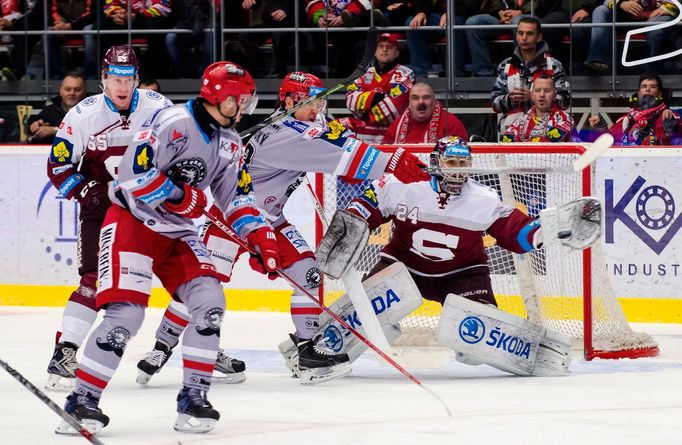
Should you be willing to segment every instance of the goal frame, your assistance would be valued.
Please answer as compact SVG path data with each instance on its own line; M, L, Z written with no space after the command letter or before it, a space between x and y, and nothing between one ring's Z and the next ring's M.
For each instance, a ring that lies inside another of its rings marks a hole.
M583 302L583 351L584 359L589 361L595 358L610 359L650 357L658 355L659 350L657 346L644 348L615 351L600 350L593 347L593 322L592 267L592 248L582 250L582 265L583 269L582 280ZM472 154L543 154L582 155L587 149L590 143L515 143L511 144L493 143L469 143ZM582 183L581 190L583 196L594 196L593 179L594 165L590 165L581 172ZM324 199L325 175L318 172L315 176L315 193L323 209L325 204ZM414 154L421 155L430 153L433 149L433 144L410 144L399 146ZM318 215L315 219L315 231L316 245L320 240L324 233L323 225ZM376 147L385 152L390 152L397 149L399 145L377 145ZM320 291L320 298L324 300L324 279Z

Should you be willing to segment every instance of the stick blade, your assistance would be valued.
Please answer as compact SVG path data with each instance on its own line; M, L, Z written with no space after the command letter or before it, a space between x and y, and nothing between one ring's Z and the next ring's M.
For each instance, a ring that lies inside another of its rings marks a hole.
M614 137L609 133L604 133L595 140L587 151L578 159L574 163L573 167L576 172L580 172L581 171L590 165L598 158L605 153L608 149L612 147L614 143Z

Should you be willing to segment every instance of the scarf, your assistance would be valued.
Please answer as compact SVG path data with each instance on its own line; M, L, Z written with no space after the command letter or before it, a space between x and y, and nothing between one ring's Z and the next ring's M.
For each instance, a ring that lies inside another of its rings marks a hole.
M624 119L622 123L623 135L621 141L623 145L642 145L646 137L650 139L648 145L654 145L655 141L655 133L653 130L653 122L661 112L667 108L666 104L659 98L654 98L650 103L640 108L633 106L628 114Z
M533 81L542 73L544 73L552 77L553 73L552 58L548 51L543 54L544 59L544 63L540 65L531 65L527 66L527 71L526 75L522 77L522 73L519 66L514 61L515 57L513 58L505 65L504 72L507 78L507 92L510 93L513 89L525 86L529 88ZM525 111L526 107L522 104L510 110L510 114L516 111ZM525 77L530 77L529 79Z
M438 131L440 124L442 111L442 107L438 101L436 101L436 106L430 119L428 130L424 135L423 143L435 143L437 140ZM397 143L402 144L406 143L410 122L412 118L409 108L402 114L398 123Z

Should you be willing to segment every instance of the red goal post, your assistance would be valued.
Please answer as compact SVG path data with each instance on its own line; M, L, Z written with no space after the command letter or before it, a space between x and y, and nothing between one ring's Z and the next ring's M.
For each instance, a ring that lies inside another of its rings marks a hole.
M633 331L626 320L605 270L601 241L591 248L578 252L560 246L548 247L523 255L512 254L496 245L494 239L486 234L484 238L495 294L500 308L570 335L575 339L574 348L582 350L586 361L595 358L634 358L658 355L657 343L647 334ZM576 173L571 166L590 144L562 143L553 144L541 143L470 143L474 167L477 172L472 178L496 189L504 201L535 217L542 208L557 206L583 196L595 196L593 180L594 165ZM440 309L439 305L427 302L400 324L404 335L399 339L409 345L431 344ZM329 221L336 209L347 205L348 201L360 193L364 185L351 186L330 175L316 174L315 191ZM374 232L356 267L362 273L367 272L378 259L378 252L387 241L391 230L390 223ZM343 284L339 281L325 279L322 295L327 305L343 293ZM400 145L428 163L428 156L434 145ZM316 244L322 238L323 226L318 216L316 220ZM399 145L377 146L383 151L395 151Z

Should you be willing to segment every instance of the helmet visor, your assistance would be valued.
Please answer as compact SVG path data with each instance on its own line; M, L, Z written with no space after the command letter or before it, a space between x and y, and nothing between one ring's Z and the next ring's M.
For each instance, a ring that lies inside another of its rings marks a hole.
M242 94L240 97L239 104L241 108L242 113L249 115L253 114L257 106L258 101L258 97L255 90L253 94Z

